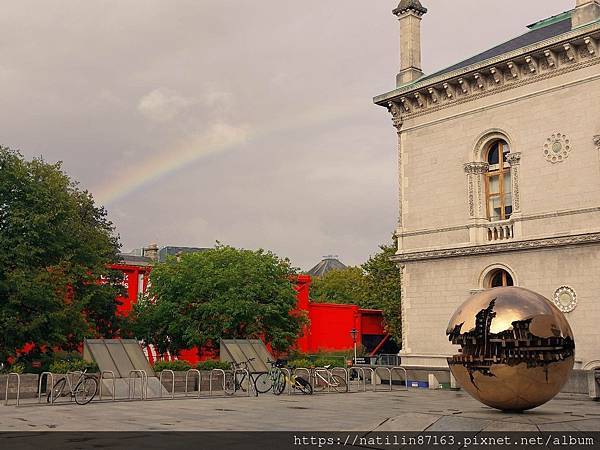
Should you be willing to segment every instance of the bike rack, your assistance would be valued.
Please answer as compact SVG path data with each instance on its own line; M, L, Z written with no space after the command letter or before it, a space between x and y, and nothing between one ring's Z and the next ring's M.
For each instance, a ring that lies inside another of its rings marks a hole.
M407 372L405 368L398 366L396 366L390 369L391 372L396 371L403 371L404 375L405 387L405 389L400 389L402 390L409 391L408 382Z
M114 372L110 370L105 370L101 372L99 382L99 400L103 400L102 399L103 380L108 380L108 378L104 378L105 374L109 374L111 375L112 383L112 401L116 401L115 400L116 381Z
M352 369L357 371L358 377L358 384L357 391L360 392L361 376L360 374L362 374L363 387L363 391L366 392L366 375L365 370L363 367L359 367L353 366Z
M141 387L140 400L145 400L147 397L147 374L145 370L138 369L136 370L130 370L128 378L128 398L132 399L135 394L136 381L139 377L141 380ZM133 386L133 397L132 394L131 383L132 379L134 381Z
M192 373L196 373L198 377L198 398L200 398L202 379L201 373L199 370L195 369L190 369L186 372L185 381L185 395L187 398L188 394L188 383L189 375Z
M251 381L250 374L249 370L248 370L244 368L237 368L233 370L234 393L235 394L236 375L238 372L245 373L247 376L246 380L247 380L248 385L247 392L247 396L250 397L251 395L251 390L253 386L253 384Z
M387 370L389 375L389 391L392 391L392 371L389 367L385 367L379 366L374 369L374 374L376 375L378 370ZM376 384L373 384L373 391L377 391Z
M42 372L39 377L38 390L38 403L41 403L42 389L42 382L44 375L47 375L47 384L46 384L48 387L48 378L50 381L50 405L53 405L53 394L54 378L53 373L49 372Z
M349 377L349 372L347 368L341 367L335 367L331 369L330 370L331 374L335 374L334 371L342 371L344 374L344 379L346 383L346 391L344 392L349 392L349 386L350 382Z
M171 375L171 384L172 388L171 393L171 398L174 399L175 397L175 374L173 370L165 369L160 372L159 380L160 388L160 398L164 397L163 396L162 391L163 383L162 385L163 373L167 373Z
M214 372L222 374L222 385L224 396L226 391L225 388L225 381L226 374L224 370L222 369L212 369L209 376L209 395L212 396L212 384L213 376Z
M19 374L15 372L12 372L7 375L6 387L5 398L5 406L9 406L9 400L8 396L9 390L9 385L11 376L16 376L17 380L16 406L19 406L20 396L20 389L21 383L20 374Z

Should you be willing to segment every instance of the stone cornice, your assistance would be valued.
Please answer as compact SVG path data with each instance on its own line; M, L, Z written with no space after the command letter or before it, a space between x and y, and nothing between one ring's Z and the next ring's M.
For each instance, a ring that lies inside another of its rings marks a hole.
M374 99L375 103L390 109L392 105L396 105L401 114L401 120L396 119L395 122L433 112L438 110L539 81L600 63L600 21L590 24L533 45L519 49L479 63L402 87Z
M502 243L452 248L448 249L435 250L406 253L396 255L391 258L395 263L400 263L457 257L482 255L506 252L532 250L568 246L600 243L600 233L585 234L532 240L516 241Z

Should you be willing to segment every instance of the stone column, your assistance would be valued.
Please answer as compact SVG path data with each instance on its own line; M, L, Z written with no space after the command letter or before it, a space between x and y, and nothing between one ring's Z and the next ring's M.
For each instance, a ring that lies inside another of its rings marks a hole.
M475 219L486 218L485 209L483 206L483 176L489 169L489 164L486 162L472 162L464 165L464 170L467 175L468 197L469 209L470 217Z
M507 160L511 167L512 196L513 208L513 215L520 213L520 195L519 190L520 168L521 152L512 153L512 152L507 155Z
M489 164L486 162L471 162L464 165L464 169L467 176L467 188L469 215L472 223L469 229L470 239L471 243L484 242L485 238L485 230L482 226L478 226L487 220L486 215L486 210L483 204L484 199L483 186L483 176L489 169Z

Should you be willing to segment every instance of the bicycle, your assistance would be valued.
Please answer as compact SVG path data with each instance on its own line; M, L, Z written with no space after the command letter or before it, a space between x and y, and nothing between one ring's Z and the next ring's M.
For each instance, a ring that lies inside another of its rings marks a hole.
M301 392L306 395L313 395L313 387L309 381L297 375L290 370L288 375L281 371L284 375L284 380L281 387L281 391L274 391L274 395L280 395L285 389L286 383L289 383L291 387Z
M239 390L243 392L247 391L244 385L247 373L249 377L248 383L248 387L255 386L256 379L251 376L257 372L252 372L249 364L256 359L254 358L248 358L250 359L237 364L234 362L231 363L232 368L232 372L226 372L225 385L225 393L229 395L234 395ZM258 393L255 388L255 394L258 395Z
M81 371L73 372L68 372L66 376L56 381L50 390L47 395L47 403L53 403L62 396L70 395L78 405L85 405L92 401L98 390L99 382L95 375L87 375L87 369L82 372ZM75 375L80 374L74 387L69 376L71 374ZM69 391L67 393L63 393L66 384L68 384Z
M329 389L333 388L337 392L348 392L348 386L345 378L335 374L332 374L330 370L331 365L327 365L322 368L314 368L314 367L310 369L313 380L313 389L316 391L323 391L326 387ZM323 371L327 373L327 379L319 372L323 372Z
M285 377L280 368L281 367L281 363L269 360L267 362L272 366L268 372L260 372L254 381L255 391L256 389L256 395L266 393L272 389L276 395L280 395L285 388Z

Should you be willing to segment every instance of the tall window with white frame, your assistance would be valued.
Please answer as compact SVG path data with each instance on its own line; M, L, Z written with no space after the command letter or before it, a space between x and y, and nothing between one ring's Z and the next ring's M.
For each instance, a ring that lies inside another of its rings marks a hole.
M500 221L509 219L512 213L512 186L510 165L507 160L507 156L510 152L509 144L502 140L497 140L491 143L487 152L487 160L489 167L485 177L485 185L487 212L487 216L490 221Z

